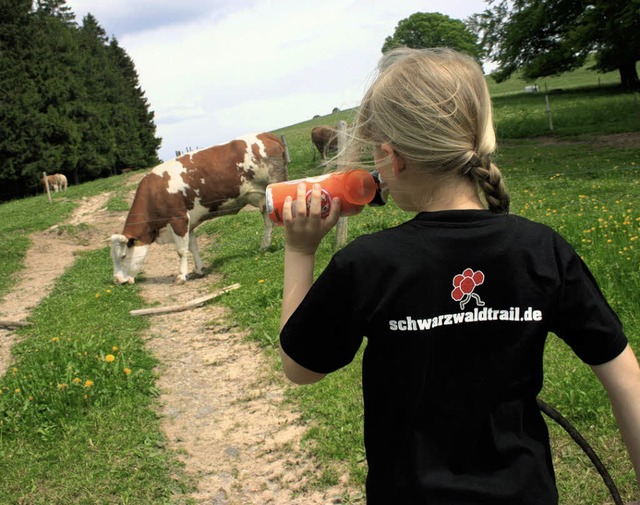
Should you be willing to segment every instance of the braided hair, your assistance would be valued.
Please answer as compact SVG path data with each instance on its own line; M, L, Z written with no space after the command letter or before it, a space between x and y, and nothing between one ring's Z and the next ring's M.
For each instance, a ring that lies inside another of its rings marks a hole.
M476 182L490 210L497 213L508 213L510 200L500 170L491 160L496 144L491 102L485 79L479 64L471 57L448 48L417 49L397 48L384 54L379 64L377 77L367 91L359 108L349 147L357 154L367 145L390 144L399 155L428 174L444 176L450 175L467 176Z

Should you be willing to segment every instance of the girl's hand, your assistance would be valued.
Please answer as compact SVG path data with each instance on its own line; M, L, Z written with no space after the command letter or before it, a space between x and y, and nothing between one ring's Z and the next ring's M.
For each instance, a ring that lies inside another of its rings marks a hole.
M330 213L325 219L321 219L321 186L317 183L312 186L310 208L307 216L306 183L300 183L297 188L297 194L295 202L291 197L286 197L283 208L283 218L285 242L288 250L306 254L315 254L322 239L337 223L340 213L340 199L332 199Z

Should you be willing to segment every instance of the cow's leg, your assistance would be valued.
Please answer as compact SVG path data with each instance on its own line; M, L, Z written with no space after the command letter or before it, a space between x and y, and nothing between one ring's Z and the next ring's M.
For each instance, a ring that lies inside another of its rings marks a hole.
M194 271L196 275L201 276L204 274L204 265L201 258L199 253L199 249L196 237L194 231L190 231L189 236L189 250L193 256L194 264Z
M181 283L185 282L187 278L188 264L189 238L189 233L184 236L175 235L175 240L176 250L179 257L179 274L176 279L176 282Z
M265 207L261 209L264 222L264 230L262 242L261 247L262 250L266 250L270 246L271 242L273 223L269 217Z

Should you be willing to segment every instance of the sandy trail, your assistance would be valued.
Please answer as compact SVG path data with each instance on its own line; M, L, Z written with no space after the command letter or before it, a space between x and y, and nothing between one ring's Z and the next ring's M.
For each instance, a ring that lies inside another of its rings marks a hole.
M227 310L213 301L197 309L150 317L151 326L144 338L149 349L160 361L160 412L170 448L179 450L187 472L197 483L197 490L188 496L198 503L216 505L272 504L293 505L322 505L340 503L358 503L347 497L358 493L345 485L323 491L307 491L305 487L311 478L320 471L313 459L301 449L300 441L305 429L296 412L283 402L284 382L257 344L247 341L240 328L229 328ZM26 319L34 307L49 294L57 279L74 261L79 252L105 247L104 239L122 228L127 213L106 211L104 207L110 195L102 194L82 201L67 224L85 224L75 238L56 227L31 235L32 244L26 257L25 266L14 289L0 302L0 319L21 321ZM178 285L173 282L178 266L177 256L172 246L152 246L145 262L142 296L151 303L158 302L163 306L179 304L209 294L213 278L207 277ZM4 374L10 363L10 349L16 338L13 331L0 328L0 374ZM144 174L134 174L128 183L135 183ZM198 239L202 251L208 246L203 239Z

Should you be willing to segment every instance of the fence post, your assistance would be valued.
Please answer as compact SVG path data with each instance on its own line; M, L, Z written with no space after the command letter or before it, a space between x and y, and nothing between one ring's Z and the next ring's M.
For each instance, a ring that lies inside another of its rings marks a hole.
M549 130L553 130L552 112L551 110L548 93L546 96L545 94L546 107L546 111L548 118Z
M340 217L336 225L336 235L334 245L334 251L338 250L346 245L348 233L348 218L346 217ZM346 144L346 131L347 125L344 120L339 121L337 126L338 154L339 157L338 162L338 170L344 169L344 164L341 162L344 155L343 151Z
M285 163L289 164L291 161L290 154L288 146L288 144L284 135L281 135L281 140L283 144L285 151L284 155Z
M50 203L52 203L52 200L46 172L43 172L43 179L48 197L49 204Z

